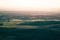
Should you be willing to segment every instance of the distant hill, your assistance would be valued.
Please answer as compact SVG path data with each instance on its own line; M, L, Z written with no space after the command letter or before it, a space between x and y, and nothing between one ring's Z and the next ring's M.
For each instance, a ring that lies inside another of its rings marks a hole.
M12 18L19 19L28 19L26 20L30 19L37 20L35 19L40 19L48 21L48 20L53 21L60 21L60 14L55 13L57 14L47 15L29 15L28 13L32 13L30 12L24 12L20 11L21 12L9 11L2 11L1 13L0 11L1 16L2 14L7 16L8 18L8 16ZM36 13L34 12L36 14L38 13L36 11ZM25 14L23 13L27 13L26 14ZM41 13L42 13L42 12L41 11Z

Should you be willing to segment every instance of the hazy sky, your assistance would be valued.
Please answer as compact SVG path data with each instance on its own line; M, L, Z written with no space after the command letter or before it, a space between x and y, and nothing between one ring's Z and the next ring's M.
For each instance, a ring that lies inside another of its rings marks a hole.
M39 11L50 11L59 12L60 10L60 0L0 0L0 12L1 10L14 11L26 10Z

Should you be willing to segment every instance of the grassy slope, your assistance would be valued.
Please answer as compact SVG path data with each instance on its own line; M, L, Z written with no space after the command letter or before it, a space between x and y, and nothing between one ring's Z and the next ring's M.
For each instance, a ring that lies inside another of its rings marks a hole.
M60 34L57 33L60 33L60 32L48 30L46 29L21 29L9 28L10 29L4 28L0 28L0 40L60 40L60 37L59 39Z

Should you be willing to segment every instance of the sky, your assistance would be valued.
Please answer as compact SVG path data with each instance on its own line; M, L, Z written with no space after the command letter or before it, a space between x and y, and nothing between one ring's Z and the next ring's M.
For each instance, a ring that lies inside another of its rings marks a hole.
M0 11L5 11L3 10L10 11L43 11L56 12L60 12L60 0L0 0Z

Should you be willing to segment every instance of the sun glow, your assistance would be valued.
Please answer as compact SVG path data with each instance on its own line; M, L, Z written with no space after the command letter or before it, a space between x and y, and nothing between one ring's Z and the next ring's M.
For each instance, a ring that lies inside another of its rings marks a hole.
M60 0L0 0L0 9L7 10L35 10L46 11L50 11L55 9L60 8Z

